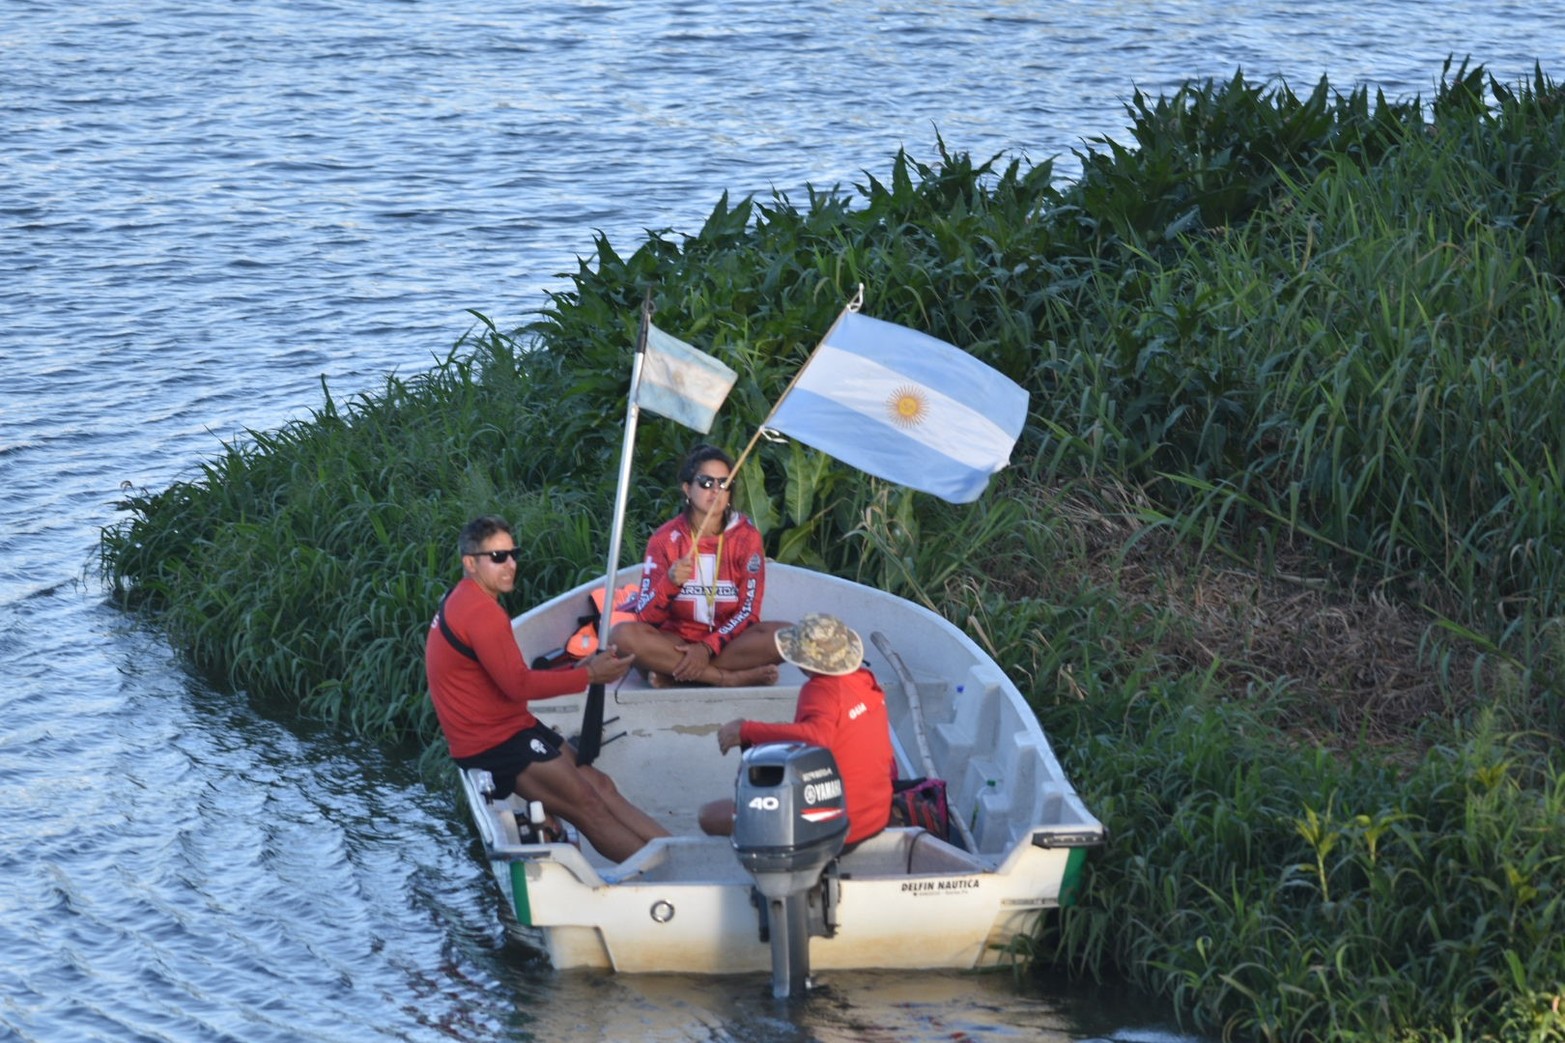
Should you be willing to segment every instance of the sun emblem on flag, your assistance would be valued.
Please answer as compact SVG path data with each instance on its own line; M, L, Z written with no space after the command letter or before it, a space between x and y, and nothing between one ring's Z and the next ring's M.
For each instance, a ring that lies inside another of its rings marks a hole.
M923 388L912 385L903 385L896 388L887 400L887 407L891 421L901 427L913 427L921 423L926 419L929 409L929 405Z

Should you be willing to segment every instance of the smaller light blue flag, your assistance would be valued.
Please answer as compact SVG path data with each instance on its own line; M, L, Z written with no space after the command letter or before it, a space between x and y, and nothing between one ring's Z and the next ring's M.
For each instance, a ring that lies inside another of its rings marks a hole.
M638 387L635 394L636 405L702 433L709 432L716 415L738 375L723 362L649 324Z

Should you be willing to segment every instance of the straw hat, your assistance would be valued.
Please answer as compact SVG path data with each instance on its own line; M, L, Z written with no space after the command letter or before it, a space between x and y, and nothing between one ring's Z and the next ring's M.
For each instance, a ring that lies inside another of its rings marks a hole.
M847 675L858 669L862 661L863 648L860 636L838 618L824 613L811 613L804 616L791 626L780 629L775 634L776 646L785 660L804 669L827 675Z

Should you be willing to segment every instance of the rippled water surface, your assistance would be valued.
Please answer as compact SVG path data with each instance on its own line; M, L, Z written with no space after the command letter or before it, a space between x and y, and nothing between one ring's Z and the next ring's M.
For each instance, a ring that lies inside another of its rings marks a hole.
M1504 80L1565 69L1565 37L1543 5L1393 0L856 3L571 2L0 0L0 790L0 1038L64 1040L482 1039L829 1040L1005 1039L1159 1041L1181 1038L1143 1005L1078 989L1015 989L1005 976L840 974L805 1004L774 1006L765 981L556 975L502 938L487 872L450 796L420 783L409 750L374 749L214 691L187 673L157 635L104 605L91 555L123 484L158 488L217 452L221 440L304 416L320 403L323 376L338 393L375 389L387 373L424 370L484 313L504 327L520 324L601 232L628 251L646 228L693 232L721 195L789 193L885 175L896 148L933 162L936 136L983 159L1002 152L1073 169L1071 150L1092 136L1123 136L1122 101L1137 87L1156 95L1191 77L1285 78L1296 88L1374 83L1392 96L1430 93L1448 53L1485 63Z

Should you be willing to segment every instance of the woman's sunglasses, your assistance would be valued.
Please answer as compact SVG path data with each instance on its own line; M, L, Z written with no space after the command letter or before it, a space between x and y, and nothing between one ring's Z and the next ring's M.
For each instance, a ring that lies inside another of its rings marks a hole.
M520 548L515 547L505 550L478 551L473 554L479 557L487 557L489 561L497 565L503 564L509 559L519 562Z
M730 488L732 479L728 477L722 478L707 474L698 474L693 479L694 483L704 490L711 490L714 486L721 490L726 490Z

